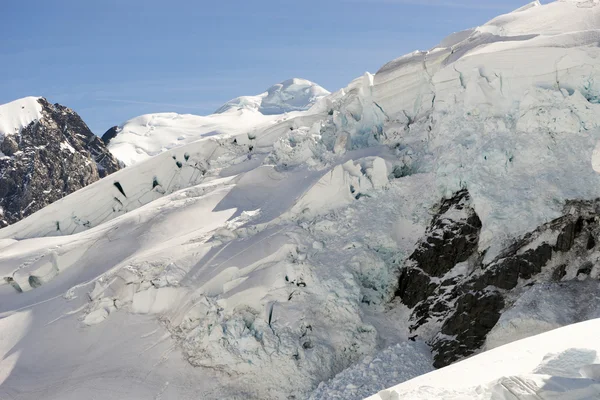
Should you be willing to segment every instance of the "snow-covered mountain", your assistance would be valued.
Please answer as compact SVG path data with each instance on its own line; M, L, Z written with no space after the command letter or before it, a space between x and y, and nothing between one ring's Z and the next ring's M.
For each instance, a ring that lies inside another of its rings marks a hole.
M122 125L111 128L102 137L112 153L127 166L132 165L168 150L185 145L204 138L217 135L224 136L231 136L242 133L252 136L258 131L265 130L271 125L285 119L293 118L293 112L308 110L320 99L330 93L318 85L307 80L294 78L272 86L266 92L256 96L244 96L231 100L217 110L215 114L204 116L170 113L147 114L128 121Z
M535 2L477 28L451 35L430 51L412 53L384 65L374 76L368 73L302 111L272 116L244 107L206 117L154 115L135 119L151 133L126 141L125 128L110 143L112 152L131 165L60 200L0 232L0 316L0 398L76 399L96 395L106 399L253 398L360 398L486 350L492 350L377 395L383 399L420 397L416 390L431 390L431 398L490 399L531 398L593 398L597 393L596 342L588 332L597 328L595 321L507 347L498 347L515 340L600 316L598 295L600 220L600 63L600 3L592 1Z
M119 169L118 162L106 148L100 139L92 133L78 115L72 110L57 104L52 105L45 98L27 97L0 106L0 227L13 223L57 200Z
M233 110L247 109L254 110L266 115L281 114L294 111L306 111L320 99L331 93L314 83L307 80L297 78L293 78L277 84L271 87L265 92L256 96L242 96L229 101L217 110L216 113L223 113Z

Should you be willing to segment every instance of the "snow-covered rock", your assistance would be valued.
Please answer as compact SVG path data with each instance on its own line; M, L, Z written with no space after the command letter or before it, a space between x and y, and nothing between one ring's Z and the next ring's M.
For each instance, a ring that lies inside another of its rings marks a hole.
M6 104L0 105L0 142L3 141L4 137L10 135L18 135L20 131L31 123L39 120L42 116L42 106L38 97L27 97Z
M43 98L29 97L0 106L0 227L12 224L59 199L119 169L119 165L103 144L88 128L78 115L72 110L57 104L53 105Z

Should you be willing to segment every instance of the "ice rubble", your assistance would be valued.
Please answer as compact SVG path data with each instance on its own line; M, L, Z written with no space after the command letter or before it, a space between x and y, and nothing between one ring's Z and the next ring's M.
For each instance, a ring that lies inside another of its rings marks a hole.
M310 400L325 399L342 399L346 400L353 399L362 399L379 391L383 387L388 387L395 383L409 380L432 371L432 359L426 344L421 342L417 343L408 341L391 346L373 356L367 357L357 364L339 374L329 382L323 382L311 395Z
M491 258L511 239L557 216L566 199L598 197L600 178L597 173L600 111L597 67L600 9L589 2L559 2L521 9L475 29L451 36L431 51L413 53L386 64L375 75L365 74L343 89L317 101L309 110L276 116L236 109L206 117L165 114L139 117L126 124L111 146L115 154L131 166L75 193L0 232L0 272L23 290L18 294L10 283L0 286L0 312L16 320L31 312L32 321L6 361L6 376L0 394L17 393L26 378L36 377L23 398L48 389L50 381L64 379L66 371L48 371L49 359L36 369L35 356L56 340L62 357L86 361L83 346L66 347L66 340L92 346L85 335L97 336L102 350L111 342L120 351L140 335L148 348L133 347L126 357L103 358L86 372L105 382L114 382L120 393L105 394L105 398L148 398L148 393L177 399L202 384L206 398L265 398L306 397L318 384L387 346L408 340L406 321L400 317L393 329L385 322L397 275L395 269L410 252L430 221L431 207L443 197L466 187L483 225L481 236ZM488 342L490 348L524 334L524 329L509 330L503 321ZM523 317L541 330L571 322L559 313L550 319L543 315ZM67 398L76 391L72 382L52 389L48 398ZM138 352L160 367L148 372L132 354ZM344 376L357 376L349 370L330 383L331 393L340 393ZM129 386L113 376L128 370L137 380ZM138 320L150 332L120 330ZM40 278L41 287L31 288L30 275ZM146 387L141 375L152 374L153 384ZM91 384L76 383L90 392L101 390ZM471 385L501 377L485 375ZM387 380L373 378L373 390ZM500 374L522 373L506 367ZM174 364L180 374L164 369ZM204 369L190 369L186 362Z

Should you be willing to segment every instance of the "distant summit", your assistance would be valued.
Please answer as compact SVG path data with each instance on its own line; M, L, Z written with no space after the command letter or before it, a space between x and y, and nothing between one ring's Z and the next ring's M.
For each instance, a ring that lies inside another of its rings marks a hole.
M215 113L224 113L232 110L247 109L256 110L265 115L272 115L281 114L294 111L304 111L308 109L317 101L321 98L331 93L314 82L303 79L293 78L270 87L265 93L254 96L242 96L231 100L218 109Z
M282 118L282 114L297 111L305 111L312 107L318 100L330 94L327 90L316 84L307 80L295 78L274 85L262 94L251 96L242 96L229 101L212 114L207 116L171 113L157 113L143 115L132 119L119 126L112 127L102 136L102 140L116 158L126 165L130 166L174 148L183 146L206 137L221 135L249 134Z

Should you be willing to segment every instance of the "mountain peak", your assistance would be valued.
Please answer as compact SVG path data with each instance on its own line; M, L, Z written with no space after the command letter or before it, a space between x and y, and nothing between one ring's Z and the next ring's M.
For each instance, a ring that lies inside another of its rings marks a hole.
M41 97L30 96L23 98L4 104L0 105L0 142L2 142L5 136L15 134L20 132L20 130L28 125L32 122L38 120L42 117L42 105L40 102Z
M118 161L112 156L99 138L94 135L75 111L59 104L52 104L43 97L26 97L0 106L0 228L16 222L49 204L119 169Z
M219 114L234 110L246 109L255 110L265 115L272 115L281 114L294 111L303 111L309 109L316 101L331 93L315 83L305 79L297 78L292 78L272 86L263 93L255 96L244 96L238 97L229 101L219 108L215 113Z

